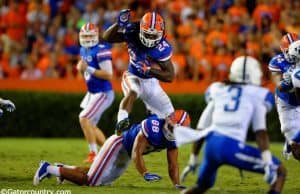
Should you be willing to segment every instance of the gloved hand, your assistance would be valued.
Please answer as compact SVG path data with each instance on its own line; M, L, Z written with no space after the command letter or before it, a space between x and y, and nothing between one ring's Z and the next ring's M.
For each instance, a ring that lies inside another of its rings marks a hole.
M283 81L287 83L287 84L291 84L292 83L291 72L289 71L285 72L282 74L282 77Z
M151 173L145 173L144 175L144 179L147 181L152 182L161 180L163 178L161 176Z
M125 28L128 23L129 23L130 15L130 9L124 9L120 11L117 18L117 23L119 27L124 28Z
M182 190L187 188L187 187L179 184L175 184L174 187L177 189Z
M184 182L188 174L192 172L194 174L198 165L197 163L197 159L198 157L196 155L192 154L191 153L190 158L188 165L186 166L181 174L180 178L180 182Z
M7 110L5 111L12 112L16 109L14 103L9 100L1 100L0 103L1 107L5 108Z
M283 147L282 153L283 157L285 160L289 160L289 159L292 154L291 146L289 145L287 141L286 141Z
M150 67L145 64L147 63L142 62L138 62L138 64L134 67L136 67L138 72L143 75L147 76L149 74L150 68Z
M265 165L264 170L265 171L264 175L264 179L268 184L273 185L277 179L277 166L273 164L267 164L269 165Z

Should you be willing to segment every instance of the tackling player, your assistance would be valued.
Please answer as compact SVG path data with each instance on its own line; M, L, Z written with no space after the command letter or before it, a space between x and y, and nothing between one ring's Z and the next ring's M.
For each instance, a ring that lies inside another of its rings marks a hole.
M0 110L0 116L1 118L3 114L3 110L1 108L3 108L7 111L9 112L13 112L16 108L14 104L14 103L9 100L7 100L0 98L0 107L1 107Z
M164 20L157 12L147 12L142 18L140 22L129 22L130 14L130 10L122 10L119 14L117 22L104 32L104 39L109 42L113 43L124 42L128 43L128 52L130 57L130 61L128 71L124 72L122 79L122 88L124 96L120 104L117 121L116 132L119 133L128 127L130 122L128 116L132 109L133 104L137 98L141 98L145 104L147 109L161 118L164 118L174 112L173 106L169 98L160 85L158 80L165 82L171 82L174 78L174 72L173 65L170 59L172 54L172 48L165 38ZM158 64L160 69L151 67L153 63Z
M181 189L185 187L179 184L179 168L177 160L178 152L172 131L174 126L180 125L183 126L188 126L190 123L190 118L187 112L182 110L178 110L166 119L161 119L154 115L148 117L139 124L133 124L129 130L124 132L121 136L113 135L109 138L107 140L100 150L90 168L85 168L63 165L50 165L48 162L42 161L34 177L34 185L39 184L43 179L52 175L65 179L80 185L99 186L112 184L127 168L131 159L139 173L146 181L157 181L161 179L161 176L149 172L145 165L143 155L156 151L167 149L168 172L171 180L175 188Z
M281 126L281 130L285 137L287 141L284 147L283 152L284 159L288 159L291 153L291 149L288 142L294 139L299 130L299 126L300 114L299 109L300 101L297 101L295 93L292 82L292 77L291 75L296 66L295 62L295 58L289 54L289 46L300 38L296 34L292 33L287 33L282 37L280 46L282 53L278 54L272 58L269 64L269 69L272 73L272 77L274 82L276 86L276 94L277 110L279 117Z
M205 138L206 143L204 153L203 160L200 167L196 186L183 192L186 194L195 194L203 193L214 185L218 168L224 165L229 165L244 170L265 174L264 179L270 186L269 194L277 194L281 192L285 179L286 173L285 169L278 159L271 155L269 148L269 141L266 129L266 112L271 109L274 104L274 99L272 94L267 89L260 87L262 73L260 69L260 65L258 61L252 57L248 56L242 56L235 59L232 64L230 70L229 81L222 83L218 82L212 84L209 88L209 92L208 96L209 102L199 120L197 128L201 130L211 130ZM256 141L258 145L258 149L245 143L246 136L250 123L256 136Z
M110 45L103 41L99 42L99 33L97 27L91 23L87 23L80 28L79 39L81 47L80 52L81 58L77 65L77 69L83 74L87 85L88 91L80 105L84 109L80 112L79 117L80 124L86 139L89 144L90 153L85 161L91 163L96 155L97 153L97 145L104 145L105 137L101 130L97 126L98 121L103 113L112 103L114 99L114 93L110 81L113 77L112 60Z

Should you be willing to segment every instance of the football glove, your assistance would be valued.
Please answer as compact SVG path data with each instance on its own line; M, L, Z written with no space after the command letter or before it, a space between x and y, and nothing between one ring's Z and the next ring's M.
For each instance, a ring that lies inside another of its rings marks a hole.
M265 165L264 170L265 171L264 175L264 179L268 184L273 185L277 179L277 166L272 164L268 164L270 165Z
M198 165L197 163L197 159L198 157L196 155L192 154L191 153L188 165L186 166L181 174L180 179L181 182L184 182L188 174L192 172L194 174Z
M161 180L163 178L161 176L151 173L145 173L144 176L144 180L147 181L152 182Z
M120 11L117 18L117 23L119 27L124 28L126 27L129 22L130 16L130 9L124 9Z
M7 110L5 111L12 112L16 109L14 103L9 100L1 100L0 103L1 107L5 109Z
M149 74L150 68L151 67L148 67L145 63L141 62L137 62L139 63L135 66L138 72L143 75L147 76Z

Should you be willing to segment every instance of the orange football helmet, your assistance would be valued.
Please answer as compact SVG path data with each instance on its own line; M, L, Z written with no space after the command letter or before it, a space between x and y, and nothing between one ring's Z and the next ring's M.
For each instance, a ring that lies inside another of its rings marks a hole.
M288 33L284 35L281 39L280 47L282 52L284 55L285 59L289 62L293 62L292 58L289 56L288 51L289 45L294 42L298 40L299 40L299 38L297 34L293 33Z
M144 45L147 47L153 47L157 45L160 41L162 38L164 34L164 23L163 19L158 13L154 12L147 12L142 18L140 22L140 30L139 37L143 45Z
M87 48L92 47L98 44L99 40L99 33L98 29L95 24L91 23L85 23L81 28L79 34L79 39L80 45Z
M190 122L191 122L189 114L186 111L182 110L175 110L175 112L170 115L166 120L166 123L164 128L163 129L163 133L166 139L173 141L175 138L173 132L173 128L176 126L190 126Z

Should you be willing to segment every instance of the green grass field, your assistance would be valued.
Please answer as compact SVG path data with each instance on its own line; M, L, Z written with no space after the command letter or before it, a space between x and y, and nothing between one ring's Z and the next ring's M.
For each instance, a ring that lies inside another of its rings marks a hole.
M53 191L60 190L69 190L73 194L87 193L91 194L95 193L108 194L164 194L180 193L173 189L167 173L166 152L164 151L145 156L146 165L149 171L162 175L163 179L159 182L151 183L145 182L141 176L136 172L132 164L126 172L112 186L98 187L91 188L86 186L81 187L68 182L62 185L58 185L55 178L43 181L40 185L36 187L32 185L32 179L40 160L44 159L50 162L62 162L68 164L83 165L82 161L86 157L87 151L87 143L82 139L36 139L26 138L20 139L0 138L0 189L11 189L11 194L15 190L19 189L32 190L39 190L48 189ZM253 194L266 193L268 186L263 180L263 176L258 174L244 172L244 177L242 181L240 177L239 171L230 167L222 167L219 171L216 184L208 193L223 194L244 193ZM283 193L290 194L295 194L300 193L300 163L292 159L284 162L288 170L288 176ZM182 170L187 161L189 156L190 146L180 147L180 155L179 162ZM281 159L280 151L282 146L281 143L271 145L272 152ZM187 180L185 185L190 186L194 184L196 179L196 175L191 175ZM6 193L2 191L1 194Z

